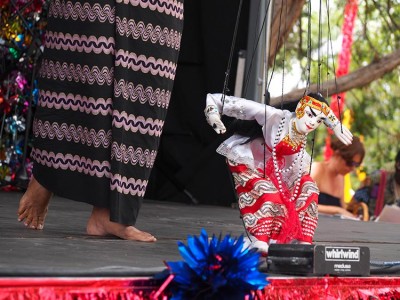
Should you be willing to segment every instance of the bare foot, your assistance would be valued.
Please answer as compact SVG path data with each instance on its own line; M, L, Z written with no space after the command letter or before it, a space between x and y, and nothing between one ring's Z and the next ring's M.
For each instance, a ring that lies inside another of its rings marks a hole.
M110 215L109 210L105 208L94 207L91 215L88 222L87 227L87 232L89 235L104 236L109 235L113 235L126 240L132 240L148 242L155 242L156 238L149 233L139 230L133 226L125 225L110 221L109 219Z
M45 218L48 210L48 206L52 193L45 188L32 176L32 177L29 183L27 191L25 192L20 201L18 211L17 213L19 222L24 221L24 225L29 228L43 230Z

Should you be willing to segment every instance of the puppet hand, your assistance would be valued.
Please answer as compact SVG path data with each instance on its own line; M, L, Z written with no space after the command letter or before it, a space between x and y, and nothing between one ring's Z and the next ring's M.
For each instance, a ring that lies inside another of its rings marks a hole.
M204 112L205 112L206 118L209 125L213 127L213 128L218 134L222 134L226 132L226 129L222 121L220 115L216 106L215 106L209 105L211 106L207 106Z
M346 145L350 145L352 143L353 137L352 133L346 127L341 125L342 124L337 124L333 130L336 136L342 143Z

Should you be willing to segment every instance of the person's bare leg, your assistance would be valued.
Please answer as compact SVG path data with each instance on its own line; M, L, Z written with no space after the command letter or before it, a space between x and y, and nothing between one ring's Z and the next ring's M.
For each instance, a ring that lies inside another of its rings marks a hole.
M44 187L32 176L32 177L29 183L28 188L20 200L19 206L17 214L20 222L24 221L25 226L32 229L43 229L44 225L45 218L48 210L48 206L52 193Z
M139 230L133 226L125 225L110 221L110 214L109 209L105 208L93 207L92 213L88 221L87 228L87 234L92 235L101 236L112 235L116 236L122 239L149 242L155 242L156 238L149 233Z

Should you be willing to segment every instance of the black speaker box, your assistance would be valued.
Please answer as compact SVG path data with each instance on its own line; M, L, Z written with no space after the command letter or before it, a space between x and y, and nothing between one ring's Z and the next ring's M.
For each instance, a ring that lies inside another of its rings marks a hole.
M348 276L370 276L370 252L368 247L350 246L320 245L286 244L271 244L268 250L267 267L267 273L318 276L325 275Z

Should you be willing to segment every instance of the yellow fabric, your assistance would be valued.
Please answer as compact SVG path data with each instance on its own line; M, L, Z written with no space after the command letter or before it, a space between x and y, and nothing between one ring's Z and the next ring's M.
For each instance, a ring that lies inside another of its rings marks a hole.
M354 193L354 191L351 186L350 174L346 174L344 177L344 199L345 203L349 203L351 200Z
M344 199L345 203L349 203L353 197L354 191L352 188L350 174L348 174L344 176ZM353 119L352 112L348 109L346 109L343 114L343 118L342 123L346 128L350 129Z

